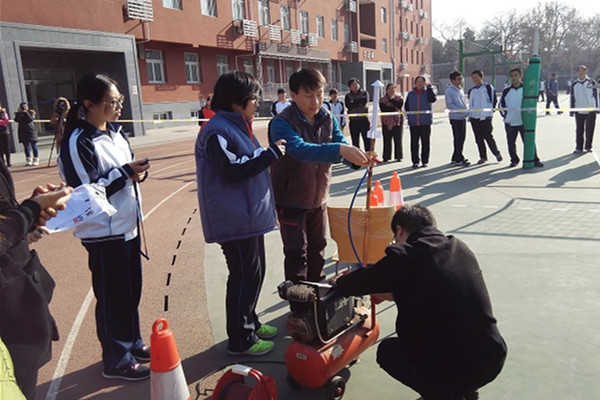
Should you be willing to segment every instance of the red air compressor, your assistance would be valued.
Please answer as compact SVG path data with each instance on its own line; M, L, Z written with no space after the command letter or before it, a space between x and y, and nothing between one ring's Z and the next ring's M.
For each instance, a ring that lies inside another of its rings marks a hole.
M375 316L374 303L370 311L364 306L362 298L353 296L345 297L338 293L333 285L304 281L297 284L287 281L278 286L278 291L281 298L289 301L292 313L288 318L287 325L288 334L294 339L286 351L285 360L288 371L288 383L293 387L303 387L313 389L321 387L328 383L328 398L332 400L340 400L344 395L346 380L341 376L337 375L342 369L356 361L360 355L378 339L379 329Z

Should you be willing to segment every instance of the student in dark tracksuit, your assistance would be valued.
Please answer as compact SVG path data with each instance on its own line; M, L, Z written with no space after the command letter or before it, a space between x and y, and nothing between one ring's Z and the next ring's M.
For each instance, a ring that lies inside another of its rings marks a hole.
M124 100L114 80L103 74L88 74L79 81L77 88L77 103L68 114L65 129L65 136L62 142L58 160L61 176L71 186L76 187L82 184L95 183L105 188L107 198L117 211L113 216L103 213L75 228L74 235L80 238L89 255L88 263L92 276L92 284L96 300L96 332L102 348L103 377L107 379L119 379L133 381L150 378L150 369L139 363L150 362L150 347L145 345L142 339L138 311L142 287L142 268L140 238L138 232L138 223L143 219L141 213L141 201L138 183L144 179L150 166L147 160L135 161L126 135L119 126L113 124L120 116ZM82 111L85 119L78 118Z
M368 165L369 160L366 154L358 148L348 144L340 129L336 118L322 107L325 79L321 73L314 69L302 69L291 75L289 84L292 104L273 119L269 126L269 137L271 142L286 140L286 155L273 164L271 174L285 256L285 278L294 282L302 280L319 281L323 279L324 251L326 244L326 203L328 199L331 176L331 164L344 159L356 165Z
M348 114L364 114L368 113L369 93L366 91L361 89L360 82L357 78L351 78L348 82L350 90L345 97L345 104L347 108ZM370 126L369 117L362 115L364 116L359 116L349 117L349 125L352 143L353 146L360 147L360 138L362 137L365 151L370 151L370 142L367 136Z
M411 150L412 168L418 168L420 160L423 167L427 167L429 162L430 152L430 145L431 127L433 119L431 112L432 108L431 104L437 100L435 93L432 88L432 86L427 84L424 76L419 76L415 78L415 88L408 93L405 103L404 108L408 112L407 117L411 135ZM421 154L419 158L419 142L421 146ZM416 112L414 115L409 112Z
M257 80L247 73L237 71L222 75L216 83L212 105L217 114L204 127L196 142L195 153L197 171L198 195L204 238L207 243L219 243L224 254L229 272L227 283L226 305L228 348L229 354L258 356L266 354L274 348L274 341L267 340L277 335L277 328L260 322L255 311L266 270L264 234L276 229L277 225L273 196L268 167L285 152L284 141L279 141L269 147L262 147L253 133L251 124L258 105L260 86Z
M506 357L507 347L498 329L482 273L475 256L465 243L452 236L446 236L436 228L435 218L426 207L406 205L394 214L391 226L396 241L386 249L386 256L371 267L361 268L337 279L336 286L341 293L347 295L377 294L378 299L395 301L397 307L396 332L398 337L386 338L380 344L377 351L377 362L388 374L418 392L424 400L474 400L478 398L477 390L494 379L500 373Z

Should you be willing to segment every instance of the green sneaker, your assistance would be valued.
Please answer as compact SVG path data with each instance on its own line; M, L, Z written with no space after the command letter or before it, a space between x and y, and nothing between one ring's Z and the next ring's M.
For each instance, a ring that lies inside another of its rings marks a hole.
M254 332L261 339L270 339L274 337L278 334L278 328L274 326L271 326L266 324L262 324L260 328Z
M232 355L241 355L260 356L264 355L268 353L273 350L274 346L274 342L260 339L258 339L250 348L244 351L239 352L228 350L228 353Z

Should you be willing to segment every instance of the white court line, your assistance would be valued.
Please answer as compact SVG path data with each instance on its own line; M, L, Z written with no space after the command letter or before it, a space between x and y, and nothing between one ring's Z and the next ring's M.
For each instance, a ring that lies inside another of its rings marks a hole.
M45 400L55 400L57 396L74 344L82 325L84 317L89 309L93 296L93 290L90 288L74 322L69 334L52 378ZM147 213L145 215L144 220L146 220L161 206L170 199L190 185L196 182L195 180L187 183L161 201Z
M596 161L599 166L600 166L600 159L599 157L593 149L591 152Z

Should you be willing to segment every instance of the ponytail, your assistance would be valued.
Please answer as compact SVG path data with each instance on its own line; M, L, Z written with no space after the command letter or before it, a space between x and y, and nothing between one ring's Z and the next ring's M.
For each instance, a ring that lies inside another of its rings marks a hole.
M80 118L80 110L82 106L82 102L78 102L74 103L73 107L71 107L67 115L65 124L64 131L63 141L65 141L71 134L76 127Z

